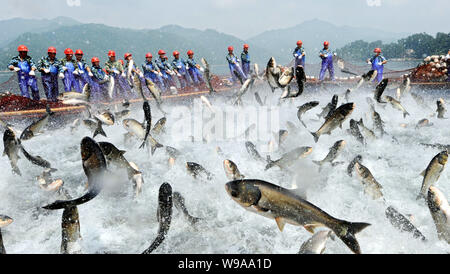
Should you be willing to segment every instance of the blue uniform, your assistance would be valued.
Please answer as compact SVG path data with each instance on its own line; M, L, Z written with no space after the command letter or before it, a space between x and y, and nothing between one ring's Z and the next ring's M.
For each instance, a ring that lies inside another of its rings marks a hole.
M241 66L239 65L239 61L237 57L233 54L228 54L226 57L227 60L229 65L230 73L231 73L233 82L236 82L237 80L237 76L236 78L235 72L239 74L243 81L246 80L247 77L246 76L242 70Z
M128 90L130 90L130 87L126 80L122 75L124 69L120 61L116 61L112 62L113 61L108 60L105 64L104 68L109 75L114 77L115 83L115 88L120 89L122 95L125 95Z
M180 83L180 85L182 89L187 87L190 86L190 82L187 70L186 68L187 64L185 60L181 58L176 59L176 57L172 62L172 66L174 70L176 70L180 76L178 76L178 79Z
M329 70L331 80L335 81L334 80L334 75L333 58L333 54L331 50L323 48L319 53L319 55L323 53L324 57L321 56L322 60L322 64L320 73L319 78L319 79L321 82L324 78L326 70Z
M294 71L296 67L300 65L304 68L305 68L305 62L306 56L302 54L305 54L305 51L303 47L296 47L293 52L294 60Z
M370 60L370 61L372 65L372 69L377 71L377 76L376 81L377 79L378 83L382 81L383 77L384 64L383 66L382 62L386 60L383 56L379 55L374 55Z
M108 81L106 81L106 72L99 66L93 66L91 70L93 75L91 79L91 89L90 100L96 101L100 101L104 98L105 94L105 90L107 86Z
M42 82L44 90L47 100L52 101L56 101L59 94L58 81L58 73L61 68L61 63L56 57L52 62L48 56L46 57L42 57L39 61L37 67L41 72ZM50 73L45 73L42 69L48 69Z
M84 60L82 58L80 61L76 61L77 63L78 72L79 74L74 76L77 82L78 80L78 83L81 89L83 88L86 83L90 83L91 80L88 74L88 72L86 68L88 67Z
M169 70L171 69L169 64L165 60L160 57L155 61L156 66L157 66L162 74L162 78L166 89L164 90L168 90L170 86L175 86L172 78L168 71Z
M67 92L72 90L73 89L77 92L81 93L82 91L78 81L75 79L75 75L73 73L78 66L76 61L72 59L68 60L65 58L61 60L61 67L60 72L64 73L64 77L63 82L65 91Z
M197 67L197 65L196 61L192 58L188 58L186 62L188 67L188 72L194 84L194 85L198 86L204 82L202 75L200 71Z
M250 56L248 52L244 51L241 54L242 69L244 74L245 74L246 78L248 78L250 73L250 65L251 61L250 60Z
M143 74L144 72L144 77L151 80L153 82L158 86L160 90L164 90L165 88L165 86L162 77L157 73L158 69L153 63L152 61L148 62L146 61L142 66Z
M7 66L13 66L21 69L17 72L18 77L19 87L21 91L21 95L31 99L28 89L29 87L32 92L32 100L40 100L39 92L37 84L36 76L30 76L29 73L32 68L36 68L35 64L30 56L25 57L23 60L18 56L14 56Z

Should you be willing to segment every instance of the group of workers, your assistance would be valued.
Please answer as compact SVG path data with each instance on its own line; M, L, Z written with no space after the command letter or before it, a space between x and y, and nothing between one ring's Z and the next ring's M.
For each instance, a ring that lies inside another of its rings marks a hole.
M159 56L153 63L153 57L150 52L145 55L145 60L141 71L134 62L131 68L128 68L133 58L131 53L124 53L124 60L116 60L116 54L112 49L108 53L108 60L102 68L98 57L92 57L90 67L83 58L83 51L79 49L75 51L75 60L73 50L69 48L64 50L65 58L56 59L56 47L49 47L47 51L48 56L42 57L36 65L28 54L28 48L24 45L19 45L18 50L19 54L10 61L8 68L17 72L21 95L36 100L40 99L36 76L36 70L40 71L45 94L48 101L57 101L58 93L58 77L62 80L65 91L72 91L81 92L86 83L90 83L92 96L97 98L107 86L109 77L114 77L116 87L123 95L132 89L126 79L128 70L140 76L141 82L148 78L153 82L163 91L169 91L171 87L176 87L176 78L181 89L192 87L197 88L205 82L202 75L203 68L197 64L194 58L194 53L191 49L187 53L188 59L180 58L180 54L177 50L172 53L174 58L170 64L166 52L162 49L157 52ZM233 54L234 48L229 45L227 59L231 75L231 79L235 83L242 82L249 78L251 71L249 49L249 44L244 44L240 58ZM320 82L324 80L327 69L333 82L335 80L334 75L333 58L336 54L329 49L329 42L325 41L319 53L322 63L319 78ZM372 69L377 70L377 82L381 81L383 77L383 68L387 61L381 54L381 49L377 48L373 51L377 54L366 61L372 65ZM299 65L305 67L306 54L302 41L298 41L293 53L295 68Z

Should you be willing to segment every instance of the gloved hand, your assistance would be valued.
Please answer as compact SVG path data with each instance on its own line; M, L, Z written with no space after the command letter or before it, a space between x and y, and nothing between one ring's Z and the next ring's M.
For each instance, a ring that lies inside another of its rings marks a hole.
M181 73L180 75L178 72L176 73L178 77L181 77Z
M79 70L79 74L84 74L84 71L83 70Z
M113 72L117 75L120 73L117 69L113 69Z
M189 65L186 65L186 69L189 69Z
M376 65L381 66L383 65L382 62L380 62Z
M164 75L160 72L158 72L159 76L163 77L162 76Z
M299 55L298 54L294 54L294 56L296 59Z
M17 72L21 70L19 67L14 67L14 71Z
M88 72L88 74L91 78L92 77L94 76L92 72Z
M333 53L333 56L337 56L337 53Z
M328 56L328 54L324 54L324 58L327 58Z
M125 72L122 72L121 76L125 78L126 76Z
M63 71L66 71L68 69L66 68L68 67L64 66L62 67Z
M145 75L141 72L139 72L139 75L142 79L144 76Z
M34 70L31 70L29 73L30 76L35 76L35 74Z
M205 68L201 67L198 69L202 72L204 72L204 69Z
M62 79L66 78L65 77L63 73L61 71L59 74L59 78Z
M50 70L48 69L43 69L44 73L50 73Z
M79 75L79 73L78 69L77 69L73 71L74 76L75 75Z
M179 65L177 67L178 69L182 69L180 68L183 66Z

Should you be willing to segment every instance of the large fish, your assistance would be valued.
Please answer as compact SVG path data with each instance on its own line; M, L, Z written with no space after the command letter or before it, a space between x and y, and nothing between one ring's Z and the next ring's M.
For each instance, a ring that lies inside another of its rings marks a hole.
M160 134L165 131L164 126L165 128L165 124L167 120L167 118L166 117L162 117L157 121L151 131L152 134L156 134L156 135Z
M316 115L320 118L322 117L329 117L334 110L336 109L338 101L338 95L334 94L336 95L333 95L331 102L327 104L328 105L324 108L323 108L321 113ZM324 118L326 119L328 118Z
M52 169L50 162L49 162L38 155L39 156L34 156L28 153L23 146L22 144L21 146L21 150L25 157L27 159L32 163L39 166L49 169L53 172L58 170L53 168Z
M50 109L48 105L47 104L46 110L46 114L40 119L34 122L25 129L22 133L19 139L22 141L31 139L39 133L41 132L41 131L48 123L49 118L55 113L50 110Z
M0 254L6 254L6 250L4 246L3 241L1 229L2 228L7 226L13 222L13 219L5 215L1 215L0 213Z
M206 84L209 91L211 93L215 92L212 86L211 81L211 74L209 65L205 58L201 58L201 61L203 65L205 68L204 73L206 80Z
M178 192L174 192L173 195L173 201L176 208L184 214L184 215L193 226L201 220L203 219L195 217L194 217L190 215L187 209L185 204L185 200L183 196Z
M358 126L358 122L353 119L351 119L350 122L350 131L349 129L350 134L356 138L361 144L365 145L365 141L363 136L360 131Z
M342 105L334 111L321 127L315 133L311 132L312 136L314 137L314 141L317 143L319 139L320 136L324 134L331 134L331 132L339 126L341 128L344 121L350 116L353 111L355 107L355 103L348 103Z
M81 241L80 226L78 210L76 206L70 206L64 208L62 216L62 220L61 225L62 231L61 236L62 234L61 249L61 254L79 254L82 252L80 242Z
M173 201L172 200L172 188L170 184L164 182L160 187L159 192L157 216L159 222L159 226L158 235L149 247L145 250L144 250L142 254L149 254L155 250L164 240L169 230L171 222L172 216Z
M362 131L367 139L373 140L377 138L376 137L375 133L364 125L363 120L361 117L360 121L357 122L358 126L361 127Z
M376 86L376 90L374 92L374 99L379 103L387 103L383 101L381 101L381 96L384 91L385 90L388 83L388 79L384 79Z
M440 190L433 186L431 186L428 191L427 200L428 206L436 227L437 232L439 240L445 240L450 245L450 207L446 198L444 194Z
M103 124L111 126L112 125L114 125L115 121L114 115L108 110L106 110L99 113L94 117L99 120L103 123Z
M91 91L91 85L88 83L86 83L83 87L82 91L81 93L73 91L67 92L62 93L58 95L58 99L64 101L62 102L72 99L77 99L82 101L89 102Z
M4 147L3 156L6 156L5 155L9 158L11 166L13 173L14 173L21 176L21 173L19 168L17 164L20 158L18 154L21 147L20 142L17 138L15 133L12 128L8 127L7 127L4 133L3 137L3 141Z
M342 151L346 144L347 143L343 140L338 140L340 141L335 142L333 146L330 148L329 152L323 160L319 161L317 161L313 160L312 162L320 166L320 170L323 164L327 163L333 164L333 162L337 157L341 151Z
M441 97L437 102L437 110L436 110L438 114L437 117L437 118L444 119L444 116L446 112L447 111L445 107L445 103L443 99Z
M162 102L161 92L157 86L149 79L145 78L147 88L149 89L151 94L155 100L158 108L161 112L165 114L161 106Z
M406 77L404 77L402 82L400 86L396 89L397 100L400 100L403 95L407 93L411 90L411 84L410 77L408 76Z
M132 179L133 176L137 174L141 174L141 172L132 167L130 163L123 155L127 152L123 150L120 150L115 146L111 143L107 142L100 142L98 143L106 159L109 163L113 163L118 166L125 169L127 172L129 179Z
M387 133L386 132L384 129L384 126L383 126L385 122L381 119L381 117L379 113L375 111L375 108L372 108L372 115L373 123L375 127L375 128L380 134L382 136ZM362 118L361 120L361 124L359 125L363 125L362 122Z
M267 156L267 160L268 164L266 165L265 170L267 170L274 166L278 166L282 169L288 167L301 157L303 158L310 154L312 152L312 148L310 147L298 147L284 154L283 155L280 159L273 161L271 160L270 156Z
M112 100L114 99L114 95L115 81L114 77L109 77L108 88L107 87L108 91L108 94L110 99Z
M425 241L426 239L424 235L404 216L397 211L396 209L391 206L390 206L386 209L385 214L386 216L389 220L393 226L401 231L405 231L411 233L412 233L414 238L421 238L421 240Z
M382 187L376 180L367 167L358 162L355 162L354 167L354 168L359 179L363 185L364 187L364 192L370 196L371 198L375 200L383 197L383 195L381 191Z
M247 210L275 220L280 230L282 231L286 223L301 226L313 233L315 227L324 226L330 228L350 249L353 253L361 253L360 247L356 239L355 234L359 232L371 224L365 223L353 223L335 218L311 203L303 199L289 190L267 182L259 180L244 179L228 182L225 186L226 190L232 199Z
M133 79L132 71L133 73L134 60L131 59L128 64L128 70L127 68L126 78L128 83L130 87L130 88L134 88L133 83L134 82Z
M251 77L247 79L239 90L234 96L234 102L233 104L235 105L241 102L242 102L242 97L250 88L253 84L256 79L256 77L255 75L251 75Z
M223 161L223 167L226 175L229 180L233 180L246 178L240 172L237 166L233 161L227 159Z
M203 175L206 176L207 180L212 180L213 176L213 174L205 169L203 166L194 162L187 162L186 164L186 168L189 174L191 174L196 180L199 176Z
M42 208L51 210L60 209L75 206L85 203L91 200L97 196L103 188L106 170L106 160L104 155L100 147L94 140L89 137L84 137L81 142L81 153L82 163L83 169L88 179L88 192L82 196L78 198L71 200L58 200L51 204L45 206Z
M392 97L390 96L385 96L385 100L391 104L393 108L394 108L403 112L403 116L405 119L407 115L410 115L406 110L401 104L401 103Z
M420 145L436 148L440 150L446 150L449 154L450 152L450 145L441 144L437 143L433 144L420 143Z
M256 147L252 142L248 141L246 141L245 144L247 152L256 160L263 162L266 162L264 158L260 155L256 148Z
M352 172L353 174L354 167L357 162L361 162L362 161L362 157L361 155L357 155L349 164L347 168L347 173L351 178L352 176Z
M125 129L131 134L135 136L140 140L144 140L145 136L145 130L143 125L134 119L124 119L122 122ZM146 141L149 141L151 145L151 154L153 155L157 148L163 147L163 145L158 143L153 137L152 137L150 133Z
M302 244L298 253L299 254L324 254L326 242L332 232L331 230L324 230L326 231L321 231L317 232L310 238Z
M310 101L312 102L308 102L298 107L297 116L297 117L299 120L303 125L306 129L306 124L302 121L301 117L304 113L320 104L319 103L319 101Z
M272 91L273 92L274 92L276 88L280 88L280 86L278 80L280 77L281 71L279 67L277 67L276 62L274 57L271 57L268 62L266 67L265 76Z
M304 89L304 85L306 81L306 75L303 67L301 66L297 66L295 70L296 79L298 87L298 91L295 97L299 96L303 93Z
M294 72L291 67L287 68L281 73L281 74L278 80L278 83L281 88L284 88L290 84L294 77Z
M136 74L133 76L133 80L134 86L135 87L137 91L139 96L145 101L147 101L147 98L144 96L142 84L138 74Z
M145 144L150 133L151 127L152 118L150 105L149 105L148 101L145 100L143 104L144 115L145 119L146 128L145 129L145 135L143 141L143 142L139 148L144 148Z
M427 197L427 193L430 186L437 182L441 174L444 169L448 159L448 154L447 150L444 150L439 153L433 157L433 158L430 162L427 167L420 175L424 176L420 193L417 198L418 199Z
M142 193L142 190L144 182L143 176L141 171L140 171L138 166L133 162L129 162L129 165L132 169L133 170L129 169L128 171L128 175L131 180L133 183L133 189L136 197Z

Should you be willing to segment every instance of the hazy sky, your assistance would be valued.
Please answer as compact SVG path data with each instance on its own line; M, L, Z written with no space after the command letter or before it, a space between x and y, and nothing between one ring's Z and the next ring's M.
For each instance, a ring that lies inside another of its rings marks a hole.
M394 32L407 32L411 33L426 32L433 34L437 32L450 32L450 24L447 18L450 10L450 0L290 0L173 0L165 1L141 0L1 0L2 11L0 15L0 20L9 19L14 17L35 18L45 18L49 19L59 16L67 16L86 23L101 23L113 26L131 28L158 28L164 25L173 24L200 29L210 28L233 35L243 39L249 38L266 30L290 27L307 20L316 18L328 21L337 25L345 25L361 27L369 26Z

